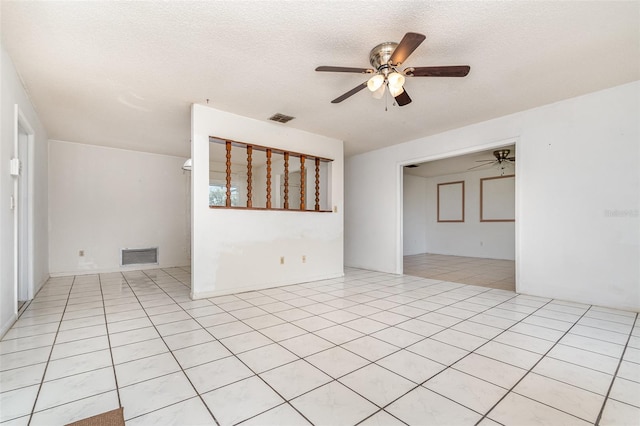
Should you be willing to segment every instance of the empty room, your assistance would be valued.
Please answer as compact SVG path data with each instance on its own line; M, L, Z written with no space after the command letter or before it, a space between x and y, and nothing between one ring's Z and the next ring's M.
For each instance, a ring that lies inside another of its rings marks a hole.
M380 426L467 425L639 425L640 416L640 2L636 1L234 1L1 1L0 5L0 425L241 425L245 426L344 425Z

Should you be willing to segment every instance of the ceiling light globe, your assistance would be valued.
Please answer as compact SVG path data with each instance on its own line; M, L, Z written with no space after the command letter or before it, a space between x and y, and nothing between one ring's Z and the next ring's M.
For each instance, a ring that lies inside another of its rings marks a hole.
M392 87L397 88L401 88L405 82L405 77L401 74L397 72L393 72L389 74L387 78L389 83L390 88Z
M374 92L380 88L384 82L384 76L380 74L377 74L373 76L368 80L367 85L368 89L372 92Z
M377 90L373 92L373 97L376 99L380 99L383 97L385 90L386 85L382 84Z
M390 94L394 97L396 97L405 91L401 85L396 87L389 84L389 88Z

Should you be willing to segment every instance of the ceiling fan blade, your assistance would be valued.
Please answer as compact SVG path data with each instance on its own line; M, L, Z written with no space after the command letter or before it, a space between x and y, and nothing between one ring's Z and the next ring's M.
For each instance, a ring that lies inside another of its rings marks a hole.
M490 162L494 162L497 160L477 160L474 162L484 162L488 163Z
M468 74L470 70L470 66L465 65L463 66L445 66L423 67L419 67L407 68L404 73L409 76L418 77L464 77Z
M468 169L466 170L471 170L487 166L492 165L497 162L494 161L494 162L478 165Z
M405 89L403 92L396 96L395 99L399 106L404 106L412 102L412 101Z
M406 60L411 54L425 39L425 35L417 33L407 32L394 51L389 61L389 62L395 66L405 62Z
M335 99L330 102L333 103L339 103L350 97L355 94L367 87L367 82L364 82L347 92Z
M370 74L374 73L374 69L360 68L347 67L327 66L319 66L314 70L321 72L340 72L353 73Z

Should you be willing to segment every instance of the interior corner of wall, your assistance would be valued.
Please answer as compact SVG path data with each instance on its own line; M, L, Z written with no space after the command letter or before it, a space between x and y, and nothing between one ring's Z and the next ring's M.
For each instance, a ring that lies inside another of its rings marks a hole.
M13 313L9 319L3 324L0 327L0 338L1 340L4 336L9 330L17 320L17 313Z

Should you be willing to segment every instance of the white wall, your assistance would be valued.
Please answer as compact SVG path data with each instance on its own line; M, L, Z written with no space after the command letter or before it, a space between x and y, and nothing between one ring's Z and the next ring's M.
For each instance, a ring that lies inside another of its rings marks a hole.
M515 222L480 222L480 178L500 176L495 169L489 169L427 178L404 174L403 231L404 255L427 253L511 260L515 260ZM437 185L443 182L465 181L465 222L437 222Z
M193 160L192 185L192 294L194 298L340 276L343 272L343 142L337 140L293 129L284 125L250 119L199 105L192 105L192 156ZM332 165L332 206L336 207L338 213L294 212L226 209L210 209L208 205L208 180L209 136L246 142L335 159ZM285 256L285 265L280 264L280 256ZM302 263L302 255L306 256L306 263Z
M34 130L33 153L33 247L33 289L35 294L48 277L47 190L47 174L48 162L47 135L26 93L11 61L4 48L0 48L0 90L1 96L0 117L0 259L0 337L11 324L16 315L15 304L16 296L14 284L14 210L10 209L10 198L13 194L14 178L9 175L9 160L17 155L14 150L14 135L16 120L14 111L16 103Z
M401 240L402 235L401 165L488 149L516 141L518 152L516 194L516 250L517 290L522 293L635 310L640 310L639 224L640 190L640 138L638 122L640 115L640 81L594 93L348 158L345 169L346 219L345 264L396 273L402 272ZM387 193L389 202L381 203L373 195L380 192Z
M410 255L426 253L427 249L426 239L427 231L426 227L427 223L428 208L427 191L427 179L423 177L406 174L404 174L403 197L403 255Z
M50 218L50 270L53 275L140 269L140 266L120 267L120 249L125 248L159 247L159 267L181 266L189 264L188 250L189 240L189 173L180 170L185 158L59 141L50 141L49 194ZM85 251L84 257L79 256L80 249Z

